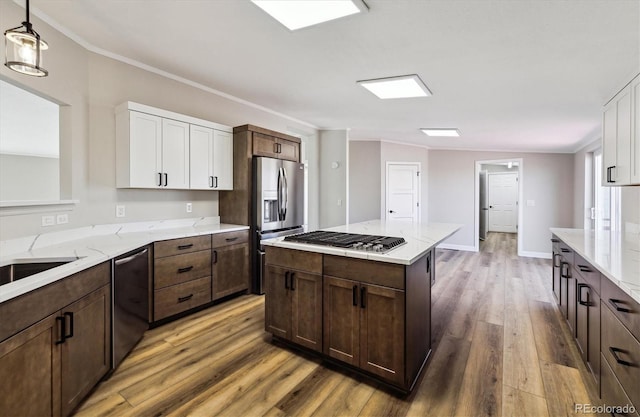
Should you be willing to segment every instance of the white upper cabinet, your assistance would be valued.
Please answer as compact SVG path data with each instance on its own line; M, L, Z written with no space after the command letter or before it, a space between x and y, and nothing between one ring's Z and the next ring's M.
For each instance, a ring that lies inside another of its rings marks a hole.
M232 137L231 133L195 125L191 125L191 148L190 167L191 189L231 190L233 187L233 154Z
M603 184L613 186L640 185L640 131L638 127L640 123L640 76L638 76L605 105L603 115Z
M209 190L233 189L233 153L231 127L131 102L126 102L116 108L116 183L118 188L200 189Z

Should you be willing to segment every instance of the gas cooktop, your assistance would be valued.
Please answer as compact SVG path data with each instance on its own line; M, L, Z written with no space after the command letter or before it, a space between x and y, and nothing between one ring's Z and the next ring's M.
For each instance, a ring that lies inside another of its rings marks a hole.
M381 253L386 253L406 243L405 239L400 237L393 237L370 235L339 232L317 231L287 236L283 240L294 242L328 246L348 249Z

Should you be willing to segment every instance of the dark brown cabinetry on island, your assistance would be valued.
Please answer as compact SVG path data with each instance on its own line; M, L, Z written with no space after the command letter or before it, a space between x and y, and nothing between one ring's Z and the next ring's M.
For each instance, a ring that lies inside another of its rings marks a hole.
M574 281L575 285L560 286L559 306L566 318L584 361L590 371L604 404L611 407L634 406L636 411L630 414L617 413L616 415L637 415L640 408L640 305L608 278L579 254L575 252L560 239L554 236L552 240L553 244L553 287L555 292L559 267L560 285L563 279L568 282Z
M110 368L110 328L111 324L110 281L110 263L104 263L42 288L0 304L0 317L11 317L15 320L2 320L0 328L0 372L0 415L31 416L65 416L70 414L73 410Z
M424 255L411 265L401 265L268 246L266 250L265 303L265 329L279 339L320 352L323 357L349 366L406 392L411 390L430 353L431 347L431 251Z

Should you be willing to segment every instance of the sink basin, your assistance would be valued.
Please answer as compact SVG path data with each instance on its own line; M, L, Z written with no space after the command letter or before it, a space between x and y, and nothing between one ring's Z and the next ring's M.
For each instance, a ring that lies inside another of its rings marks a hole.
M0 285L2 285L34 275L79 259L75 257L70 257L68 258L56 258L40 259L36 260L32 259L24 259L14 260L12 264L7 265L0 267Z

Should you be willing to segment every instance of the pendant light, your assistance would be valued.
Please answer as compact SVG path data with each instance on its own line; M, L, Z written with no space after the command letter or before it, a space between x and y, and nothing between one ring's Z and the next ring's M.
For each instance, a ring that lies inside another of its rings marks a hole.
M32 28L32 24L30 23L29 0L26 0L26 21L22 22L22 25L15 28L9 29L4 32L5 40L5 66L17 72L31 76L44 77L48 75L48 71L41 67L42 61L42 51L48 49L48 44L40 38L40 35Z

